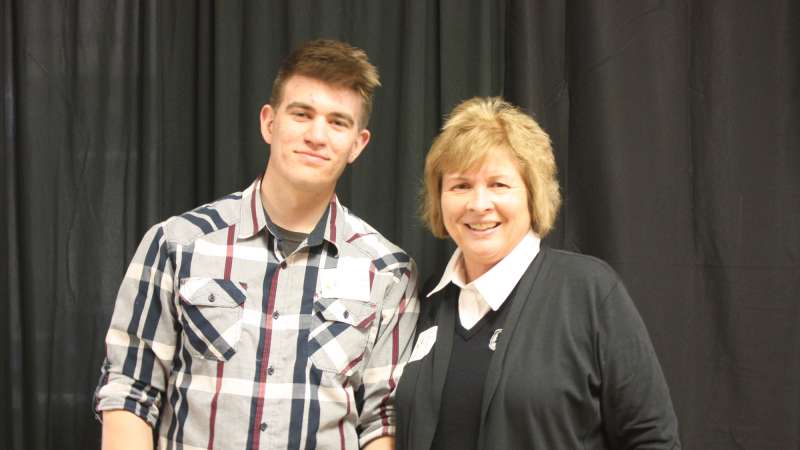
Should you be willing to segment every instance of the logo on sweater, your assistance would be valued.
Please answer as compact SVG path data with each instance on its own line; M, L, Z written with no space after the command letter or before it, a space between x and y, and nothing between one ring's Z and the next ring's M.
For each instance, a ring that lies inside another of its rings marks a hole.
M492 335L490 339L489 344L488 346L491 351L495 351L496 349L497 341L500 334L503 330L502 328L500 329L496 329Z

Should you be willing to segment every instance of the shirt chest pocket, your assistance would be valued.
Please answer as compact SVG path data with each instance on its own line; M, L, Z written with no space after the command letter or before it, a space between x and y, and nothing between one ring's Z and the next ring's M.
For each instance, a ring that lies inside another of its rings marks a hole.
M368 341L371 326L374 321L376 312L376 305L370 301L342 298L318 298L314 303L308 342L310 357L315 367L322 370L335 372L344 375L349 375L353 373L363 358Z
M243 307L246 299L246 284L223 279L191 277L182 280L179 292L180 321L183 328L182 343L192 355L211 360L227 361L234 355L241 335Z

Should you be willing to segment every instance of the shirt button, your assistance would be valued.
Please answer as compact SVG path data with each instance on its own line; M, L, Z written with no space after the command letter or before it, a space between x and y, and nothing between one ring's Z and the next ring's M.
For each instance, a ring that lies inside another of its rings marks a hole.
M260 429L262 432L266 430L267 429L267 425L266 423L262 423L260 426Z
M286 269L287 265L287 264L284 260L280 265L281 269Z
M215 297L213 293L212 293L208 295L208 300L209 302L213 302L215 301Z
M274 320L278 320L278 319L280 316L279 312L275 311L272 316Z
M349 316L349 312L348 311L344 311L343 314L343 316L346 320Z
M274 368L271 366L269 366L267 372L269 376L270 374L270 376L274 374Z

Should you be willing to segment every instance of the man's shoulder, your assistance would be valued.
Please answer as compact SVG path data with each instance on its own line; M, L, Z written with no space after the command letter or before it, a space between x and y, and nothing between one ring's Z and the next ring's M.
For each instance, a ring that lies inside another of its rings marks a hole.
M364 256L370 259L378 271L404 269L413 263L407 252L389 240L368 223L350 211L346 207L340 206L344 212L344 221L346 225L342 239L344 243L357 251Z
M202 237L224 230L241 222L241 202L244 192L234 192L211 202L199 206L191 210L168 218L160 224L168 240L181 245L187 245Z

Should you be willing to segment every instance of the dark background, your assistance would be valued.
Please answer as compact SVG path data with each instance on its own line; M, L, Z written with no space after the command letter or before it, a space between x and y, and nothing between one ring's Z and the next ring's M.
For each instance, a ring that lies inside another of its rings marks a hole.
M91 398L104 350L103 341L118 285L137 242L150 224L248 185L264 168L268 151L258 132L258 109L266 102L278 63L297 43L312 37L335 37L364 48L381 71L383 86L377 93L370 146L339 183L339 194L344 203L413 255L426 275L449 258L449 244L432 238L415 217L423 159L444 115L460 100L477 95L502 95L534 114L553 138L565 204L548 245L596 255L610 262L622 275L650 331L671 388L685 449L799 449L800 441L800 4L797 0L374 1L81 1L1 0L0 51L3 84L0 249L0 386L0 449L97 449L100 426L92 419Z

